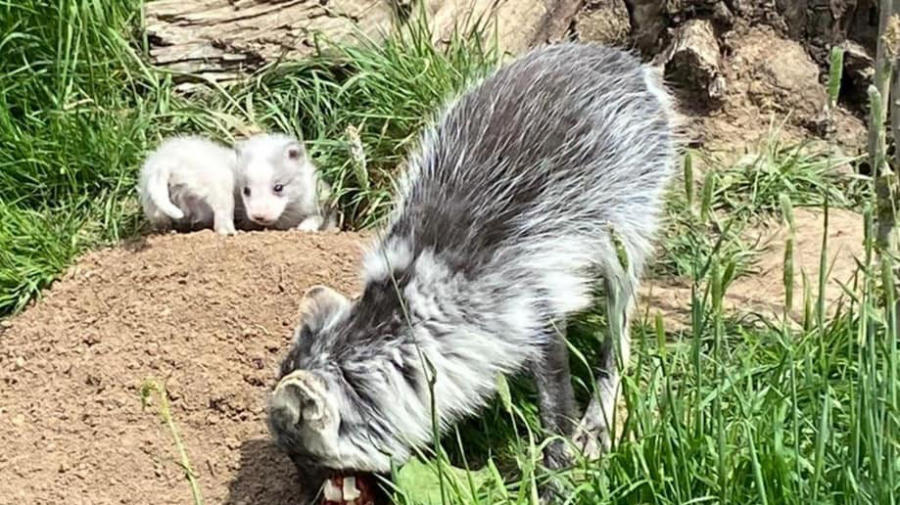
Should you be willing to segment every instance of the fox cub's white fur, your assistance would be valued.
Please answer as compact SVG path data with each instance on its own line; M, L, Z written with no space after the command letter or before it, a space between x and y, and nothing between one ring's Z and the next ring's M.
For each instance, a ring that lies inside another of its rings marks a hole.
M217 233L228 234L235 232L234 219L234 179L237 166L237 157L234 150L212 141L198 136L186 136L167 139L149 155L141 170L139 181L139 194L144 213L154 228L190 230L213 227Z
M154 228L186 231L212 227L217 233L232 234L236 228L249 230L268 228L284 229L295 228L307 231L330 229L336 227L335 214L327 206L329 188L319 177L301 142L289 136L277 134L265 134L252 137L240 143L233 149L199 136L176 137L164 141L147 159L141 171L138 190L145 215Z

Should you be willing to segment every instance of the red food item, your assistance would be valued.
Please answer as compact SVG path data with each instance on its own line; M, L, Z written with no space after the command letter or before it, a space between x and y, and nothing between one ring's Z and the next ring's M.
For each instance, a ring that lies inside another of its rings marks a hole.
M354 474L356 475L334 476L325 481L321 495L322 497L322 505L375 505L375 484L371 475L363 474Z

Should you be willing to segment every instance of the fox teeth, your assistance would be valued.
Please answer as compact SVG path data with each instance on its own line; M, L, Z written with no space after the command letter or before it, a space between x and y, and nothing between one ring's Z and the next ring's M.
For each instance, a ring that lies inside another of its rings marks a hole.
M351 502L359 498L361 494L357 487L355 477L345 477L342 484L343 490L343 497L346 502Z
M335 485L333 479L327 479L324 485L323 492L325 500L329 502L342 502L343 500L342 490Z

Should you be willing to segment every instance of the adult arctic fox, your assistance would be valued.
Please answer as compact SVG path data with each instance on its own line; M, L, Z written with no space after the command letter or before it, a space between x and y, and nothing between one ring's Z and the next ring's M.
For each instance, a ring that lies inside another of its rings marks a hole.
M609 421L619 383L616 354L628 361L627 318L654 236L663 193L676 159L671 102L656 73L625 52L595 45L563 44L534 50L493 74L452 103L422 138L420 150L410 158L409 171L390 223L364 261L362 296L352 301L325 287L312 288L304 297L304 315L269 402L269 426L278 445L293 459L311 494L329 477L357 472L385 472L432 442L432 404L443 430L479 410L494 393L497 375L529 370L536 379L543 427L549 432L575 438L588 449L608 443ZM578 424L562 329L568 316L589 307L598 274L605 284L611 317L624 339L604 342L598 373L599 392ZM544 452L547 466L562 467L570 460L564 444L554 443Z

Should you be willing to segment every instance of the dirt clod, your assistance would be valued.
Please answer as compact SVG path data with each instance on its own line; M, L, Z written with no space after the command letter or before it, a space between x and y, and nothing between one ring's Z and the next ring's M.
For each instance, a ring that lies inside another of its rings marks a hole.
M580 40L612 45L627 45L631 27L626 5L623 0L590 0L585 3L583 10L577 16L575 20L575 29Z

